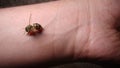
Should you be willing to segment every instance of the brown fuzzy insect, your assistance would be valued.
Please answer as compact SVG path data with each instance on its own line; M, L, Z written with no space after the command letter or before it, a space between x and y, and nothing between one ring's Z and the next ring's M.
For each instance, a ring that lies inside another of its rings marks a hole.
M29 26L28 24L25 28L25 32L26 31L28 35L34 35L38 33L40 33L44 30L43 29L41 25L37 23L33 23L33 25L30 24L31 15L30 13L29 22Z

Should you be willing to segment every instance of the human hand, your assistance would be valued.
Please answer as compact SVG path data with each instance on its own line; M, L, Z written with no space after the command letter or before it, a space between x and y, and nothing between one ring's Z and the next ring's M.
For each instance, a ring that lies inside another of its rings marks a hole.
M2 22L0 26L1 30L0 35L1 33L0 43L1 47L0 48L0 59L1 57L0 65L17 65L26 64L37 62L45 62L49 60L57 60L63 58L69 58L73 60L78 59L86 58L90 59L94 59L98 58L98 60L113 60L118 61L120 60L120 56L119 49L120 51L119 40L119 31L116 30L116 24L119 24L120 13L119 12L119 4L120 2L117 2L117 0L105 1L99 1L101 0L95 1L81 0L71 1L73 0L69 1L59 1L47 4L34 5L30 6L18 7L14 8L2 9L0 11L1 16L0 17L0 21ZM20 29L25 27L28 23L26 23L29 16L29 14L30 10L32 14L33 12L33 22L40 22L40 23L44 28L44 29L43 33L38 36L34 37L26 36L24 33L24 29ZM5 27L7 27L10 29L5 29ZM52 22L48 22L51 21L52 19ZM24 11L19 11L22 10Z

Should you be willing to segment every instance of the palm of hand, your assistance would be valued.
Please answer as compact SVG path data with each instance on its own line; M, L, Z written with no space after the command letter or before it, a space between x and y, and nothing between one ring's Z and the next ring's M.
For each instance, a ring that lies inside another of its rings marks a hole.
M87 42L84 43L88 43L87 44L83 46L82 52L81 52L77 49L80 49L79 42L78 45L75 47L77 48L76 53L77 58L81 57L82 56L90 58L94 58L95 60L95 58L101 60L111 60L109 59L113 60L113 59L117 61L119 61L120 60L119 56L120 58L120 46L119 31L117 30L117 26L119 26L120 18L119 11L120 9L115 5L110 6L109 3L104 3L102 4L99 3L91 5L90 12L90 22L89 27L90 27L88 35L90 36L87 38Z

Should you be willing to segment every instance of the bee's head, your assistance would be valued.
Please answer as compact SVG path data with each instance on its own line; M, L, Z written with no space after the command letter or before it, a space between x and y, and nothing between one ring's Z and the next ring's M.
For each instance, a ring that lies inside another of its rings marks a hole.
M26 26L25 30L26 32L30 32L32 30L33 26L31 25L27 25L29 26Z

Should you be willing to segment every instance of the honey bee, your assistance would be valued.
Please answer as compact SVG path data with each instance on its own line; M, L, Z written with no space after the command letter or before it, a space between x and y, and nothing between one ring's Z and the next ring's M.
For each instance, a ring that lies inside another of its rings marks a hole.
M37 23L33 23L33 25L30 24L31 15L30 13L29 22L29 26L28 24L25 28L25 32L26 31L28 35L34 35L38 33L40 33L44 30L43 29L41 25Z

